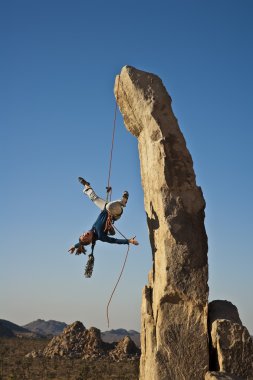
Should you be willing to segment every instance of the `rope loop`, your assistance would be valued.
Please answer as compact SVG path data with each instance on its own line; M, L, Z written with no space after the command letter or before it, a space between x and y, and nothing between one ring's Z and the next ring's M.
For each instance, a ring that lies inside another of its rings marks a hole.
M122 268L120 274L116 283L114 287L109 300L107 306L106 310L107 312L107 319L108 329L109 327L109 323L110 325L109 318L109 306L112 299L114 293L117 287L123 273L127 259L130 247L128 243L128 246L126 254Z

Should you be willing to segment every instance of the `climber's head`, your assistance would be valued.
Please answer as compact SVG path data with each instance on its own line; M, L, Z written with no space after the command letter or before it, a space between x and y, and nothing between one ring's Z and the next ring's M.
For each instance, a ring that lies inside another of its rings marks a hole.
M79 242L83 245L88 245L92 243L93 237L93 231L91 230L89 230L79 237Z

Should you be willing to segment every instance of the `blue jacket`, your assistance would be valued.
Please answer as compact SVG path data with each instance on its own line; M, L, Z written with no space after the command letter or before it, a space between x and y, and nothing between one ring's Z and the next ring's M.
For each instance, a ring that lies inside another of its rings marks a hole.
M96 241L97 240L100 240L104 242L107 242L113 244L129 244L129 241L126 239L119 239L110 237L106 234L108 233L104 231L106 222L108 216L108 212L105 208L99 215L92 227L92 231L94 232Z
M99 215L97 219L93 225L91 229L94 233L94 241L98 240L109 243L114 244L129 244L129 243L128 239L120 239L109 237L105 231L104 232L106 221L108 216L108 212L105 207L104 209ZM76 243L78 244L75 244L75 248L78 248L80 245L80 243Z

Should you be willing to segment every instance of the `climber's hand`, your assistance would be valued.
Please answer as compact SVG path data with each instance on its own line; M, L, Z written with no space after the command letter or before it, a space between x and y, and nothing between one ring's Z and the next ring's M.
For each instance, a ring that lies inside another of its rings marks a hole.
M139 245L138 241L134 239L136 238L134 237L130 239L129 238L129 243L133 244L134 245Z
M73 246L71 247L69 247L71 248L67 251L71 253L69 254L73 254L75 250L75 247Z

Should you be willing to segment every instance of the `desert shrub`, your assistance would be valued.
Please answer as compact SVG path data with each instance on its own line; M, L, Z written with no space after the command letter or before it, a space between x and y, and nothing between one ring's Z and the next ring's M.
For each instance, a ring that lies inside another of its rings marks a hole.
M106 380L110 379L117 380L138 380L138 373L139 361L135 360L127 362L114 362L109 359L102 359L89 361L87 360L60 357L50 358L26 358L25 356L28 352L42 350L47 345L48 341L44 339L34 339L0 338L0 380L48 380L52 379L61 380Z

